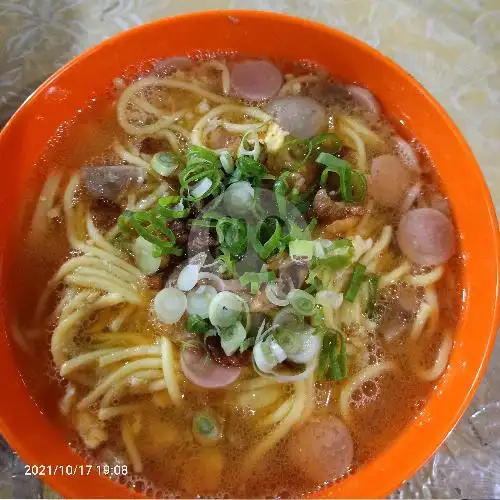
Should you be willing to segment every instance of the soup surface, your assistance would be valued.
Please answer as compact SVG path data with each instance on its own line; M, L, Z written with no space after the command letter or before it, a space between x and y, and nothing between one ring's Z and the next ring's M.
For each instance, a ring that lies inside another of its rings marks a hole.
M315 65L236 58L194 60L181 57L158 61L134 78L117 78L106 96L97 96L48 148L38 166L45 183L27 216L28 235L20 247L20 273L16 290L18 344L26 381L43 410L66 431L74 447L92 463L122 465L120 480L149 496L287 497L305 494L350 474L384 448L421 409L431 388L446 368L460 306L457 240L449 207L425 150L414 141L406 142L382 114L378 101L367 89L335 80Z

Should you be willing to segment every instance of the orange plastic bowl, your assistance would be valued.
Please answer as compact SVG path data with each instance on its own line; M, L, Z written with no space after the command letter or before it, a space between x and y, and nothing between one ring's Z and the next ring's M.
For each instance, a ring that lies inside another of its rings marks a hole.
M386 114L427 148L450 200L460 235L464 264L463 277L464 305L447 372L438 383L423 411L381 454L350 477L318 493L321 497L383 497L395 489L431 457L465 410L481 378L494 342L499 310L499 247L498 228L492 203L479 168L469 148L454 124L435 100L406 72L370 47L342 33L317 23L271 13L252 11L218 11L172 17L133 29L108 40L78 57L59 71L39 88L7 124L0 137L0 156L3 164L0 188L0 261L3 269L0 275L1 296L0 313L0 378L2 382L2 396L0 400L0 431L28 464L83 465L84 461L69 448L61 432L39 409L30 397L30 388L25 386L14 360L8 286L4 268L14 265L12 243L16 236L16 224L27 181L42 150L61 124L74 117L90 96L103 94L126 68L151 59L201 52L233 51L245 55L290 60L310 59L318 63L343 80L358 83L371 89L380 101ZM42 478L65 497L132 497L134 492L97 474L86 475L77 470L74 476L60 473Z

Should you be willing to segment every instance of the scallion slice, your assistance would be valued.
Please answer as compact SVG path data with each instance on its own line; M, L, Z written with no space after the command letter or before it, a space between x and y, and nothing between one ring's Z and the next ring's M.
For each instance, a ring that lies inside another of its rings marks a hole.
M316 303L315 298L310 294L302 290L293 290L288 293L287 297L293 309L298 313L304 316L309 316L313 315L315 309Z
M379 280L379 276L371 273L368 277L368 295L369 293L368 301L365 312L370 320L373 316L375 308L376 298Z
M240 347L246 338L247 334L246 330L240 321L237 322L229 326L230 327L220 329L220 336L221 346L227 356L233 355Z
M181 161L179 156L173 153L169 152L158 152L152 157L150 164L151 169L163 177L167 177L173 174L177 168L181 165Z
M227 291L223 291L219 293L211 300L209 308L209 318L212 325L222 328L227 328L236 322L240 320L245 308L245 301L239 296L234 293Z
M344 296L344 299L352 303L354 301L365 278L366 266L359 263L356 263L354 267L352 275L346 292Z

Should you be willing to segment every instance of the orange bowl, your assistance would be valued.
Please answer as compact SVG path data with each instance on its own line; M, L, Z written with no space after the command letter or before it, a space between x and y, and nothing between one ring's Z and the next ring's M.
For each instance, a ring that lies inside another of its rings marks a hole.
M463 137L439 104L405 71L370 47L342 33L317 23L282 15L255 11L218 11L176 16L135 28L112 38L79 56L44 83L17 112L0 135L0 156L3 166L0 188L0 331L0 376L3 383L3 393L0 399L0 430L12 446L27 463L39 465L73 465L71 469L46 470L43 479L65 497L132 497L135 493L97 473L78 468L86 463L68 445L61 430L37 406L23 380L15 355L8 272L15 264L14 245L19 233L19 213L34 166L50 139L58 135L58 129L78 114L91 97L104 95L111 87L113 79L128 69L157 58L203 52L229 52L286 60L311 59L340 79L370 88L380 101L384 111L406 136L416 137L426 148L437 169L443 187L450 200L460 236L463 259L463 307L447 371L437 384L422 412L372 461L344 480L317 493L322 497L383 497L395 489L431 457L465 410L482 376L494 342L499 314L499 233L493 205L479 168Z

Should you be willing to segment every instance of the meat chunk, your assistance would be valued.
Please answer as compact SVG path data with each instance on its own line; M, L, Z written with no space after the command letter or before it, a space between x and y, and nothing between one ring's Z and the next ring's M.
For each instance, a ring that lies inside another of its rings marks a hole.
M186 221L181 219L176 219L168 223L169 227L175 235L177 245L182 246L186 244L188 240L189 236L189 229Z
M241 140L239 136L232 134L221 127L217 127L213 132L211 132L208 138L208 143L211 149L227 149L232 152L235 152L237 149Z
M86 411L78 411L75 416L75 426L77 431L84 443L86 447L92 450L95 449L108 439L108 433L106 429L106 423L98 419L96 414Z
M268 313L272 312L277 311L278 307L272 304L268 299L265 292L263 290L259 290L256 295L252 299L250 305L250 311L257 313Z
M153 155L159 152L164 151L168 151L170 148L168 141L165 139L158 139L150 137L146 137L148 138L143 139L140 145L140 152L149 155Z
M217 240L210 232L209 228L203 228L195 227L190 230L188 245L188 255L195 255L200 252L204 252L209 253L210 249L217 245Z
M310 483L315 485L334 480L348 472L353 460L353 442L349 431L344 423L336 417L332 416L321 420L307 423L289 438L287 444L287 456L290 461Z
M300 289L304 284L308 274L309 270L307 262L305 260L295 259L287 259L280 264L278 269L279 273L279 278L283 284L293 285L293 288Z
M325 189L322 188L317 191L313 201L313 209L316 215L321 219L327 219L331 221L344 219L349 217L362 215L367 211L364 207L354 204L350 204L340 201L333 201L328 194Z
M92 219L97 228L103 231L107 231L113 227L122 211L121 207L114 202L102 199L94 199L91 201L90 210Z
M249 350L242 353L238 351L234 354L230 356L227 356L222 349L219 336L215 335L206 338L205 345L212 360L221 365L227 367L238 367L248 365L251 361L251 351Z
M323 105L339 104L341 105L350 99L350 95L345 86L333 83L326 80L324 80L310 86L310 96Z
M132 185L138 185L143 182L145 173L143 168L127 165L117 165L111 166L82 167L81 170L82 181L88 196L92 199L100 199L113 202Z

